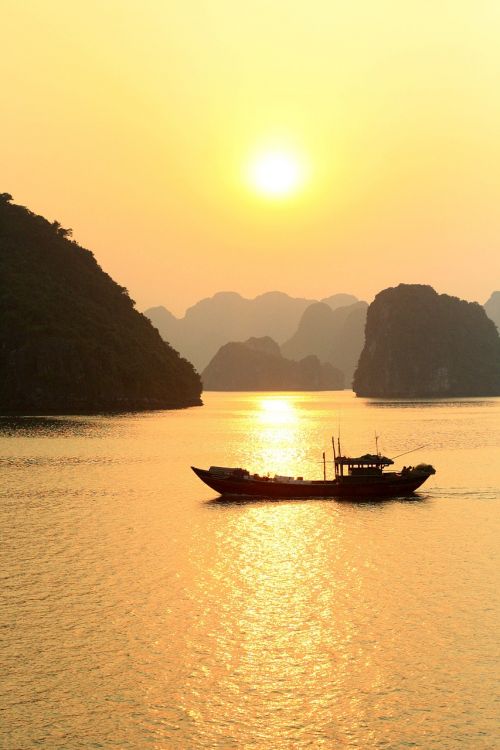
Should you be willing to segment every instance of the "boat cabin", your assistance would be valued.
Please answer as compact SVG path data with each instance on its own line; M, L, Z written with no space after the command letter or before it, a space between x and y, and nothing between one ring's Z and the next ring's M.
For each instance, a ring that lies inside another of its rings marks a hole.
M336 478L345 476L344 467L347 469L347 476L359 477L374 476L381 476L384 468L394 463L392 459L379 455L373 454L366 454L362 456L353 458L342 456L335 457L335 472Z

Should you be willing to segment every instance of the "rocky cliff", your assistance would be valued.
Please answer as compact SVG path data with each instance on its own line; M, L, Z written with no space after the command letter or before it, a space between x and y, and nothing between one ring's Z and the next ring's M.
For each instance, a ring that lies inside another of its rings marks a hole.
M200 404L201 382L191 364L182 358L163 340L147 318L136 311L128 293L100 269L92 253L70 239L70 232L23 207L11 203L11 196L4 194L0 196L0 414L44 414L176 408Z
M335 390L343 388L343 374L329 364L322 364L315 355L307 357L298 362L289 360L281 356L278 345L268 337L253 338L245 342L231 342L221 347L201 375L205 390L234 391L243 390Z
M480 305L437 293L430 286L401 284L397 287L384 290L377 295L368 310L364 346L354 378L353 387L357 395L379 397L446 397L500 395L500 340L497 330Z

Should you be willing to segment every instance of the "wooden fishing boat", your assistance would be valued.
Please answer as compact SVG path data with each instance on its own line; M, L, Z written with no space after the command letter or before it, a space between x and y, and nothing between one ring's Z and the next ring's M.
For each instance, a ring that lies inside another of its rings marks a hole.
M309 480L302 477L284 476L262 476L250 473L247 469L212 466L207 470L191 466L194 473L207 485L222 496L247 496L269 498L325 498L374 499L411 495L436 471L430 464L420 464L414 467L404 467L399 471L387 471L386 468L394 464L393 460L377 453L353 458L334 454L335 478L326 479L326 469L325 454L323 454L324 476L322 480Z

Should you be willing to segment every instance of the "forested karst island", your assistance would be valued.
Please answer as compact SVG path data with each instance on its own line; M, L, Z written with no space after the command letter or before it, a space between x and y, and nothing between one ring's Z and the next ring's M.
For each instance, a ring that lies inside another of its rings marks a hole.
M401 284L397 287L386 289L378 293L368 310L364 345L354 377L353 388L357 395L390 398L483 396L500 395L500 338L494 323L487 316L481 305L436 292L430 286Z
M200 404L201 382L193 367L163 340L147 318L136 310L127 292L100 268L91 252L70 239L71 232L12 202L9 194L3 193L0 200L0 414L60 414L187 407Z

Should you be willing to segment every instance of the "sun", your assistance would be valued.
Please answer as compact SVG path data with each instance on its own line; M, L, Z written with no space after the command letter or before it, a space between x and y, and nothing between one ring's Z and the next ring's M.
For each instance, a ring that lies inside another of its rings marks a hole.
M297 192L304 181L304 171L298 156L284 151L274 150L260 153L251 161L249 169L249 178L251 186L260 194L269 198L281 198L289 196Z

